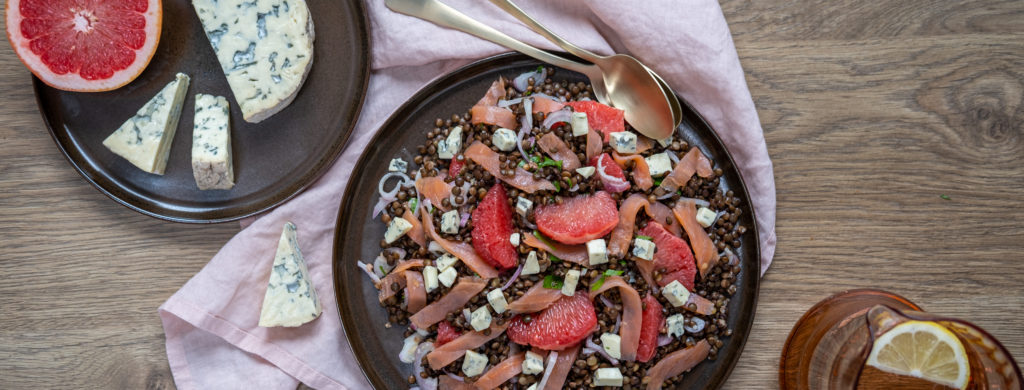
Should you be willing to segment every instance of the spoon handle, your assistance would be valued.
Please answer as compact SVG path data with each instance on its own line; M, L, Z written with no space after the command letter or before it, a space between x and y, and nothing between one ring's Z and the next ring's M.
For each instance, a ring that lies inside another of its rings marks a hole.
M544 62L560 67L586 74L592 74L595 70L593 66L572 61L543 51L515 39L471 18L460 12L436 0L385 0L385 4L394 11L426 20L441 26L458 30L512 49Z
M581 48L562 38L538 22L510 0L491 0L491 2L525 24L535 32L542 36L566 51L583 59L595 63L600 60L600 56L585 49Z

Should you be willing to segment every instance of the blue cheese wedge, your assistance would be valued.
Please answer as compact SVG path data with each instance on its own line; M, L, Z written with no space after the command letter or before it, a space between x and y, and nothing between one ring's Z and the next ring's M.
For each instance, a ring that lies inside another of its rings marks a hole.
M178 73L175 79L168 84L115 131L103 141L103 145L116 154L124 158L145 172L162 175L165 170L169 152L177 127L190 78L186 74Z
M267 290L264 298L258 326L265 327L283 326L288 327L296 327L316 319L321 313L321 304L315 289L310 278L308 269L298 245L295 225L288 221L284 227L279 243L270 275Z
M567 271L564 279L562 288L561 293L566 296L573 296L575 293L577 285L579 281L581 275L581 271L576 269Z
M604 333L600 336L601 344L603 349L607 354L613 358L617 359L621 359L621 336L616 334L608 333Z
M593 384L596 386L619 387L623 387L623 377L619 368L613 367L608 367L606 368L600 368L596 370L593 379Z
M589 130L589 126L587 114L584 112L574 112L571 114L571 118L572 136L583 136L588 134Z
M645 158L647 164L649 168L649 172L652 177L661 177L672 171L671 158L666 154L670 152L663 152Z
M470 377L474 377L483 373L489 359L484 355L471 350L470 350L465 353L462 369L465 376Z
M522 365L522 373L526 375L535 375L540 373L544 371L543 357L539 354L532 351L527 351L524 359Z
M536 251L531 250L528 254L521 273L523 275L529 275L536 274L540 272L539 263Z
M195 101L194 128L192 138L192 165L194 178L200 190L223 189L229 189L234 186L228 102L224 97L202 94L196 94Z
M626 131L622 132L614 132L610 134L610 144L614 150L621 154L635 154L637 150L637 136L631 132Z
M245 120L252 123L257 123L280 111L292 102L303 84L313 62L314 27L312 18L304 0L193 0L192 3L224 73Z
M662 295L675 307L680 307L685 305L689 301L690 292L677 280L675 280L662 288Z
M395 158L390 161L388 169L389 172L401 172L403 173L407 171L408 167L408 163L404 160L400 158Z
M633 246L632 254L635 256L644 260L653 260L653 256L655 252L656 246L653 241L638 237L634 239Z
M606 243L604 239L594 239L586 243L586 248L588 253L589 263L591 265L603 264L608 262L608 255Z
M437 150L438 158L443 159L450 160L460 153L462 148L462 136L463 130L462 126L456 126L450 130L448 135L445 140L442 140L437 143Z
M492 134L492 144L502 151L509 152L515 150L517 147L517 134L512 130L505 128L499 128Z
M685 335L685 317L681 314L675 314L668 317L666 320L667 335L673 337L681 337Z

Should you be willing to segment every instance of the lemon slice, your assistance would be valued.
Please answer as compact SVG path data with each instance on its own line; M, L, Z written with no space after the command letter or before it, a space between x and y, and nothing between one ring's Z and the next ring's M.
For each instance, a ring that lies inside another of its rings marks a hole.
M911 376L958 389L966 389L969 377L969 369L968 356L960 340L948 329L934 322L920 321L909 321L896 326L876 339L868 359L867 364L880 370L895 374Z

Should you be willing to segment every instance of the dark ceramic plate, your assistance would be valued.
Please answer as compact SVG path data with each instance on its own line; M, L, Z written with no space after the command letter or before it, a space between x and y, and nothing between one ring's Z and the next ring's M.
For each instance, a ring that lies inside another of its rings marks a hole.
M159 47L148 67L136 80L118 90L98 93L76 93L53 89L35 78L34 83L37 100L45 122L59 148L83 177L103 193L121 204L147 215L176 222L209 223L235 220L264 211L294 196L325 171L340 153L356 122L367 84L370 57L368 23L361 1L308 1L315 25L314 62L307 79L294 101L282 111L257 124L245 122L189 0L164 0L163 5L163 25ZM189 74L191 81L164 176L145 173L104 147L101 142L169 82L177 72ZM190 162L194 99L198 92L228 97L231 107L232 142L236 184L232 190L200 191L194 181Z
M385 225L372 218L371 211L378 199L377 187L379 178L386 173L388 162L395 156L412 157L409 152L424 141L424 133L433 127L434 120L465 111L476 102L499 76L512 77L537 67L537 61L518 54L504 54L473 63L426 86L401 107L381 128L357 163L341 203L335 238L333 266L337 302L347 337L367 379L377 389L408 389L407 379L412 373L412 366L398 361L403 339L402 326L384 327L387 320L386 312L377 301L377 291L368 277L357 268L356 261L375 258L380 251L379 242L385 231ZM735 332L725 340L717 360L703 362L686 376L679 388L694 389L717 389L724 383L739 356L752 325L758 291L759 252L756 229L750 229L743 236L739 254L743 271L739 274L738 289L729 305L729 325ZM755 227L754 217L746 189L732 159L715 133L691 106L683 104L685 118L680 131L690 144L699 146L724 172L723 187L743 199L741 221L744 226ZM555 75L557 80L584 81L583 75L560 69Z

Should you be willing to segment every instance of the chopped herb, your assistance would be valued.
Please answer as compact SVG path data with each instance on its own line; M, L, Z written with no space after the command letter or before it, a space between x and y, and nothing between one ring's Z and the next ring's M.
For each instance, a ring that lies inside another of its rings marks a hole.
M433 205L431 205L428 211L428 212L432 214L434 212L434 208Z
M549 260L553 263L561 262L562 260L554 255L549 253L548 254Z
M941 197L940 198L944 199L945 200L951 200L951 199L948 195L943 194L939 196Z
M563 285L563 280L558 278L553 275L546 275L543 281L543 288L550 289L561 289Z
M605 276L620 276L624 274L624 271L620 270L616 270L608 269L610 270L606 270L603 274Z
M618 276L623 275L624 271L620 270L606 270L599 278L596 282L592 284L590 290L595 291L599 290L602 285L604 284L605 280L608 276Z
M627 266L628 265L626 261L620 261L620 265L625 266Z
M544 68L542 64L541 66L537 66L539 67L535 70L535 72L540 73L544 73ZM535 82L538 82L543 80L535 80Z
M518 167L522 167L526 166L526 164L524 160L519 160L518 165Z
M651 241L653 241L653 238L650 236L641 235L637 235L636 238Z
M538 162L538 166L542 168L550 166L554 166L561 170L563 166L563 162L560 160L554 160L548 157L544 157L543 161L534 161Z
M417 199L411 199L409 203L409 209L410 207L412 213L416 213L418 205L418 203Z
M387 274L387 270L382 266L384 265L379 265L379 270L380 268L381 273L386 275Z
M559 181L555 181L552 183L554 187L556 192L560 192L561 191L561 187L559 183Z

